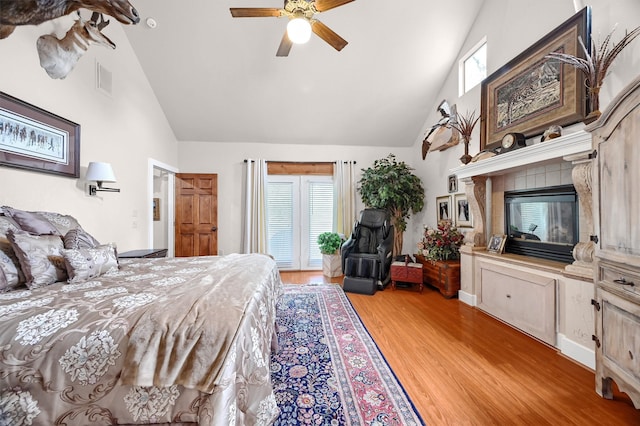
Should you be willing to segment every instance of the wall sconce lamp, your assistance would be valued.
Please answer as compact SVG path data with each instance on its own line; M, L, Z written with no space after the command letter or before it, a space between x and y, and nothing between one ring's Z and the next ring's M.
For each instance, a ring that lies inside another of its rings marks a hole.
M97 185L89 185L89 195L96 196L98 191L110 192L120 192L120 189L112 188L103 188L102 186L103 182L117 182L112 168L109 163L99 162L90 162L87 169L86 178L87 181L96 181Z

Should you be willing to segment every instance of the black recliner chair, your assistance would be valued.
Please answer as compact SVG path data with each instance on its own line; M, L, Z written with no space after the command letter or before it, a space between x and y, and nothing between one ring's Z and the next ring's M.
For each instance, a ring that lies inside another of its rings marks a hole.
M390 222L389 213L383 209L366 209L361 212L360 220L356 222L352 234L348 240L343 243L341 250L342 269L345 276L343 283L344 291L366 294L374 294L377 289L382 289L390 282L390 268L392 261L394 230Z

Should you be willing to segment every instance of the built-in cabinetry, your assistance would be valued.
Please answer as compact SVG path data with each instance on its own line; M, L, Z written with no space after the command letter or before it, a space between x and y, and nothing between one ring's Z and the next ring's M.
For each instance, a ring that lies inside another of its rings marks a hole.
M613 101L600 119L587 128L593 135L593 146L597 154L594 165L594 241L596 241L595 258L596 273L595 278L596 291L594 305L596 312L596 323L594 339L596 343L596 391L605 398L612 398L612 380L631 398L636 408L640 408L640 76Z

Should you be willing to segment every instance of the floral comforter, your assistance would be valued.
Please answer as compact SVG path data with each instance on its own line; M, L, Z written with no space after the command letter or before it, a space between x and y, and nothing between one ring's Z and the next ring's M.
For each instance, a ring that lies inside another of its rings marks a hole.
M121 260L120 270L80 284L59 283L33 290L18 290L0 295L0 425L96 425L158 423L194 423L206 425L228 425L271 424L278 413L270 382L269 362L274 332L276 302L282 291L280 278L274 262L264 255L231 255L216 257Z

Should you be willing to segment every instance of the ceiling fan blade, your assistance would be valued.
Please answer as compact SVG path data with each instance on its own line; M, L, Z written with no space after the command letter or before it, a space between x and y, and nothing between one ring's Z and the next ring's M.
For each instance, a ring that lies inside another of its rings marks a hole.
M293 44L289 38L286 31L285 32L282 39L276 54L277 57L286 57L288 56Z
M281 17L281 9L275 8L230 8L231 15L236 18L241 17Z
M336 49L338 51L340 51L349 43L341 37L320 21L314 20L312 24L312 31L326 42Z
M355 0L315 0L315 7L318 12L323 12L343 5L351 2Z

